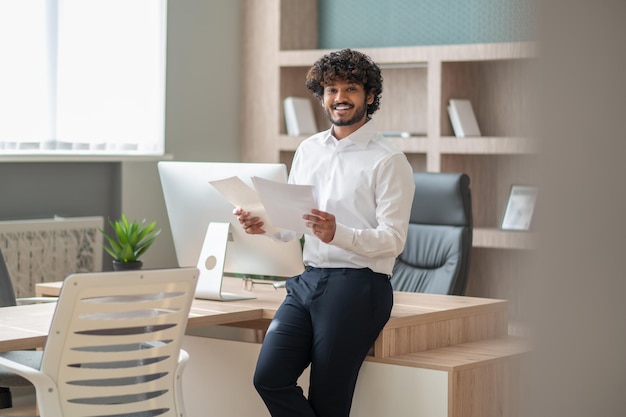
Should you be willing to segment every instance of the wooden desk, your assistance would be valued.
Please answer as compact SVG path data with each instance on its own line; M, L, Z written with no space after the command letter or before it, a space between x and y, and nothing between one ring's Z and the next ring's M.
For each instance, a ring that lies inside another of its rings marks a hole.
M507 301L501 300L468 297L399 292L394 292L394 306L389 320L375 344L374 357L384 358L481 340L507 336L508 328L508 318ZM285 295L285 288L275 289L271 286L255 285L252 291L245 291L240 278L226 278L223 284L225 291L242 294L252 293L257 299L222 302L196 299L192 305L187 328L215 325L225 325L229 324L258 329L265 329ZM57 282L36 285L36 296L58 296L62 283Z
M396 417L432 416L445 417L468 417L517 416L519 403L517 395L520 360L529 349L523 341L507 336L507 302L502 300L396 292L391 317L375 344L374 355L367 358L363 366L355 394L352 414L361 417L392 415ZM191 336L186 337L184 348L190 353L192 361L185 371L185 400L189 416L206 415L208 402L213 404L212 415L241 415L265 417L267 413L250 382L260 344ZM189 332L212 326L234 326L255 329L265 329L285 295L285 290L257 284L252 291L256 299L224 302L195 299L187 322ZM54 303L0 308L0 351L43 346L54 310ZM58 295L61 283L50 283L37 285L37 296ZM230 278L225 280L224 287L227 292L245 293L240 279ZM306 373L300 382L305 390L308 386Z

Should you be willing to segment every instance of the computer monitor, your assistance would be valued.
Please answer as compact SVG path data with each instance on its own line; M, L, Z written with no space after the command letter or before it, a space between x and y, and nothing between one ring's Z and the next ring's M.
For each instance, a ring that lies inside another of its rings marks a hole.
M220 300L240 299L253 297L237 294L228 294L221 291L223 273L247 275L260 275L278 277L290 277L301 273L304 269L300 241L280 242L265 236L247 234L232 213L234 206L208 182L236 176L253 188L251 177L255 176L276 181L287 182L287 170L285 164L159 161L158 168L179 267L197 266L200 270L200 276L196 291L196 298Z

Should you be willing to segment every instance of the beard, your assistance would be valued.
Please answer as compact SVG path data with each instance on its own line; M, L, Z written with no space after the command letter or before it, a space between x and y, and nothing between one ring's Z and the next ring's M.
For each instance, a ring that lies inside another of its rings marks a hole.
M338 126L349 126L357 123L364 119L367 109L367 97L361 106L355 106L355 111L352 117L348 119L334 118L328 109L324 106L324 111L327 118L333 125ZM347 103L337 103L332 106L345 105L350 105Z

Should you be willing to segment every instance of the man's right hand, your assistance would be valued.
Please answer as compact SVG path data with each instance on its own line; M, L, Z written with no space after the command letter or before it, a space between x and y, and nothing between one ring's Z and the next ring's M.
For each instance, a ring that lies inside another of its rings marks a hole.
M242 226L246 233L251 234L264 234L265 232L263 228L264 223L257 216L253 217L250 217L250 212L247 212L240 207L236 207L233 211L233 213L237 218L239 222Z

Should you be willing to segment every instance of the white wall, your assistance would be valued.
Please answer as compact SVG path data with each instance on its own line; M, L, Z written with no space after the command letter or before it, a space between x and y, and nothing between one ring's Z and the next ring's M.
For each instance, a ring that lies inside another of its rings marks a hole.
M241 2L237 0L177 0L168 2L168 31L166 111L166 153L171 154L175 160L212 161L239 161L240 52L241 48ZM153 246L142 258L145 268L177 267L172 239L158 175L156 162L124 162L122 169L122 210L129 218L155 220L163 230Z

